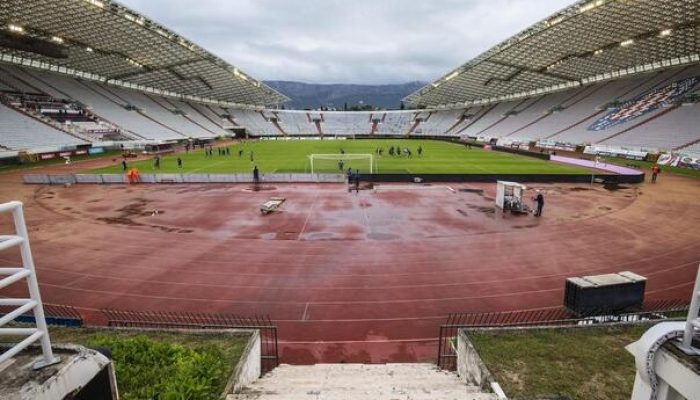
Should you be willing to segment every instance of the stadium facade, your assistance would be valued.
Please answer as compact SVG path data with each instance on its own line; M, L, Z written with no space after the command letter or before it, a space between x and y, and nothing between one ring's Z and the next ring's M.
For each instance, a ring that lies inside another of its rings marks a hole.
M697 106L700 71L698 8L696 0L627 1L601 0L578 2L508 39L404 99L415 109L403 111L344 112L279 110L288 98L167 28L115 2L98 0L59 0L47 2L12 0L0 4L0 92L0 152L9 155L22 151L131 142L162 142L240 134L282 138L304 136L470 137L516 145L536 141L542 146L594 145L638 151L700 153L700 135L694 127L700 122Z

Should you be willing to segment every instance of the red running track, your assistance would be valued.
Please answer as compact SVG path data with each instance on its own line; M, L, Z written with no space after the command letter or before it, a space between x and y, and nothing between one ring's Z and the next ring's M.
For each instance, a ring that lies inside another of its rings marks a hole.
M24 200L44 302L74 305L89 316L89 323L101 323L98 309L219 312L243 314L269 314L279 327L283 363L434 361L439 326L448 313L517 310L555 307L561 305L565 277L630 270L648 277L647 299L687 299L700 259L697 228L700 224L700 181L664 176L657 185L632 186L613 191L585 185L535 185L545 190L546 202L544 218L516 217L493 212L494 185L461 185L417 190L395 186L349 194L342 185L282 185L258 193L237 185L39 187L21 185L18 174L0 175L0 201ZM256 210L271 195L288 198L281 212L264 217ZM19 254L1 254L2 265L16 260ZM11 294L22 292L22 287L11 287ZM459 189L484 189L482 194ZM10 221L0 218L1 227Z

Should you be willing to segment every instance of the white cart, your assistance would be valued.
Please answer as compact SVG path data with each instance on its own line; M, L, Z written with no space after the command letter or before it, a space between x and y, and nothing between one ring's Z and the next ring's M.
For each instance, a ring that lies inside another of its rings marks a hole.
M513 213L529 213L529 208L523 201L524 194L527 189L527 186L515 182L497 181L496 206L500 208L505 212L509 210Z

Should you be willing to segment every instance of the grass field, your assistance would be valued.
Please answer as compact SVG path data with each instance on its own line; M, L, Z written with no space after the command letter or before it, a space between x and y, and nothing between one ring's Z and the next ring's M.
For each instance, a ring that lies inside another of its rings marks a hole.
M51 327L51 339L56 343L69 343L110 348L115 365L117 382L121 398L125 400L160 399L184 399L199 400L220 399L228 379L245 348L249 336L234 336L216 333L200 334L128 331L111 331L85 328L75 329Z
M547 330L470 333L469 337L487 366L510 397L516 399L549 398L566 398L574 400L625 400L630 398L635 375L634 359L623 347L637 340L648 329L648 325L635 326L562 330Z
M426 140L378 140L321 141L317 140L282 141L258 141L230 146L230 156L219 156L215 148L213 157L206 158L202 149L186 154L171 155L162 157L160 173L224 173L251 172L255 164L264 173L310 172L309 154L340 154L341 147L347 154L371 154L375 155L375 173L473 174L589 174L590 170L582 168L547 162L538 159L503 153L483 150L475 147L471 149L459 144ZM334 173L339 171L338 161L329 160L315 163L315 172ZM345 162L344 168L360 169L363 174L369 172L369 160L354 160ZM413 157L399 157L387 155L390 146L398 146L411 149ZM117 159L113 166L92 171L94 173L122 173L121 159ZM146 173L154 170L152 161L146 160L128 164ZM178 156L182 158L183 168L179 170L175 161ZM376 148L384 148L384 155L380 157L375 154ZM417 149L421 145L423 149L423 156L417 156ZM238 155L240 149L244 150L243 157ZM255 157L251 162L251 151Z

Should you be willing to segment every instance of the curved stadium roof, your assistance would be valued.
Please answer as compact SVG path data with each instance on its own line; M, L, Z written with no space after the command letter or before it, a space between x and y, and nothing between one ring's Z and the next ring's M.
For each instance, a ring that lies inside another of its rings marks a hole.
M221 102L230 105L270 105L288 101L286 97L174 32L115 2L107 0L1 0L0 5L0 61L21 64L73 74L87 78L193 100Z
M578 2L508 39L404 99L408 103L418 106L433 107L460 107L526 97L637 73L700 61L699 54L700 32L698 28L700 21L700 0L587 0Z

